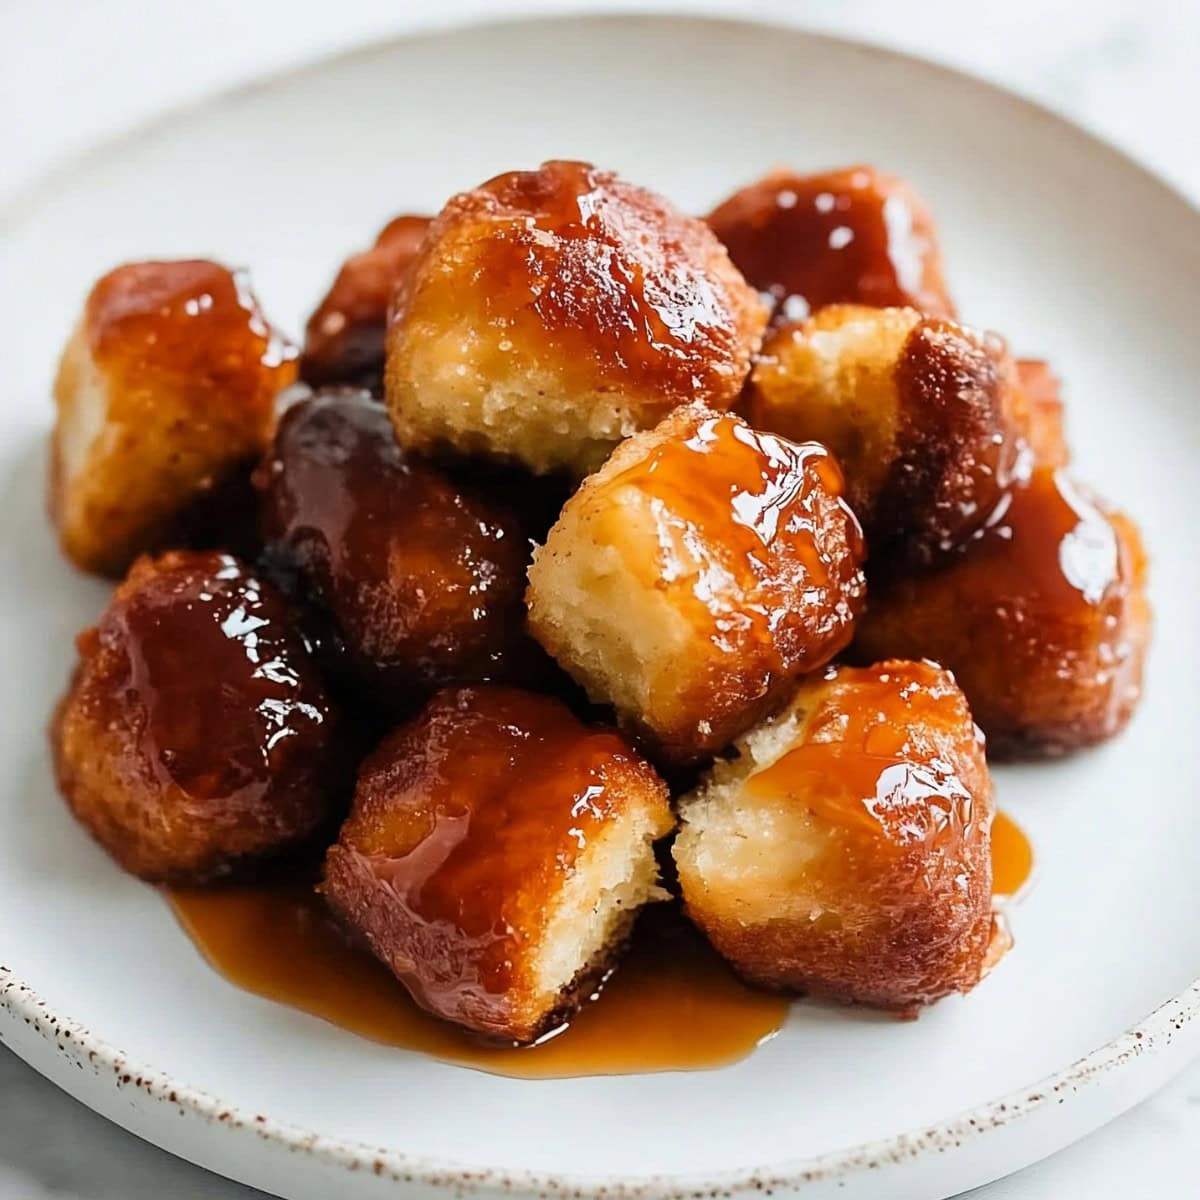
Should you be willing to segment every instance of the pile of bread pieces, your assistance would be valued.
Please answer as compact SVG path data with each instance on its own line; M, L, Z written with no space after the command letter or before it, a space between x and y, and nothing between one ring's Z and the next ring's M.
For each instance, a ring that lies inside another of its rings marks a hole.
M1057 756L1115 735L1136 706L1150 621L1138 531L1070 476L1057 383L1044 363L1014 360L1002 339L957 321L929 213L904 182L863 166L814 176L775 171L698 220L653 192L586 163L555 161L500 176L452 198L435 218L401 216L342 267L297 350L264 318L243 274L205 260L129 263L96 282L63 355L55 388L50 504L65 554L82 569L121 578L106 613L78 638L78 666L51 728L59 787L77 817L124 868L148 880L196 884L253 872L271 859L325 853L320 888L333 912L431 1012L486 1036L528 1043L563 1021L614 966L642 906L674 899L746 981L909 1013L977 983L1005 948L993 919L989 756Z

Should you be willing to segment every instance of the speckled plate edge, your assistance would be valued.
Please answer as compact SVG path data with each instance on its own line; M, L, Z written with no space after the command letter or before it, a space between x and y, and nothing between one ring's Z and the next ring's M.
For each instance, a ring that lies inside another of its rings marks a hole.
M131 1132L217 1172L272 1191L280 1186L277 1171L289 1175L288 1195L324 1195L301 1184L294 1169L283 1172L284 1156L252 1168L240 1154L236 1165L209 1139L196 1136L194 1124L252 1138L285 1153L320 1189L343 1171L363 1175L394 1195L396 1185L458 1196L534 1196L557 1200L685 1200L824 1193L843 1189L853 1174L873 1173L878 1198L902 1194L904 1168L939 1157L947 1166L923 1177L923 1195L947 1195L1028 1165L1123 1112L1153 1092L1200 1051L1200 978L1124 1033L1060 1071L942 1123L827 1154L750 1169L693 1176L589 1177L470 1167L335 1138L241 1110L135 1060L63 1013L57 1012L9 967L0 964L0 1041L73 1096ZM609 23L646 19L767 28L909 64L982 90L1028 119L1051 125L1136 175L1179 208L1180 220L1194 222L1200 235L1200 212L1186 197L1134 159L1081 126L997 84L922 57L769 19L659 11L649 4L621 11L515 16L495 20L447 19L328 57L307 60L287 70L162 111L151 120L54 167L0 206L0 230L12 231L44 195L52 194L73 172L187 112L253 93L326 64L374 54L386 43L440 37L457 28L536 23ZM988 1136L996 1140L1023 1126L1028 1118L1081 1096L1092 1096L1090 1116L1070 1122L1070 1131L1036 1139L992 1167L956 1169L954 1151ZM192 1138L158 1133L150 1114L164 1106L191 1120ZM1166 1047L1182 1042L1183 1048L1167 1062Z

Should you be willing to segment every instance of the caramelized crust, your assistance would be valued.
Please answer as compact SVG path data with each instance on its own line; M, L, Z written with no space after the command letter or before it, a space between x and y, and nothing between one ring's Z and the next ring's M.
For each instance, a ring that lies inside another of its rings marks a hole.
M786 711L750 732L737 744L738 758L717 764L704 784L680 802L682 826L673 848L686 909L722 954L748 979L759 984L893 1009L906 1014L949 993L970 991L984 971L992 931L990 830L994 803L981 740L962 694L950 674L931 663L889 661L865 669L835 668L803 685Z
M434 687L453 681L532 680L553 668L526 632L523 599L530 546L517 519L502 508L485 503L397 445L385 408L363 391L331 388L294 405L280 421L273 448L256 477L264 492L264 533L272 563L300 573L309 599L331 617L336 632L332 652L339 668L394 710L412 712Z
M151 881L196 882L224 874L246 859L277 854L309 838L336 815L343 780L333 712L281 595L232 556L172 551L155 560L141 557L118 589L98 625L78 636L79 665L56 715L52 736L58 786L78 819L125 869Z
M532 633L596 701L609 702L671 762L687 762L717 751L766 712L796 676L821 666L846 644L864 593L859 525L841 498L841 472L824 447L757 433L737 417L693 406L676 411L657 428L631 439L569 500L530 570L529 608Z
M294 352L267 325L243 274L200 260L130 264L113 270L96 284L61 360L55 386L57 418L51 446L51 507L65 554L83 569L119 576L137 554L179 536L177 525L182 514L239 474L245 477L270 440L275 394L295 378Z
M586 727L555 700L503 687L442 691L416 720L393 733L363 765L351 813L327 858L323 890L332 908L398 976L423 1008L482 1034L523 1042L533 1040L583 996L619 951L639 906L658 897L653 842L673 826L665 786L617 733Z
M597 467L620 439L654 424L678 405L697 398L720 410L732 404L741 389L766 319L761 305L704 223L686 216L660 197L605 171L578 162L548 162L536 171L510 172L448 201L398 292L388 340L387 397L401 442L422 449L440 446L522 461L538 473L565 467L580 476Z
M827 304L850 303L880 307L908 305L931 315L954 316L954 306L946 290L935 227L929 211L903 181L865 166L805 176L781 169L737 192L708 216L710 225L750 284L769 297L780 320L796 320Z
M371 249L351 256L341 267L329 291L307 322L303 354L300 360L300 377L314 387L339 384L359 386L382 393L387 315L397 285L411 267L432 218L417 216L398 216L384 227Z
M1014 364L1000 340L942 318L924 317L914 309L872 309L853 304L826 307L802 323L784 326L768 339L748 390L749 419L756 426L799 440L821 440L838 458L846 474L847 498L862 522L873 557L898 556L914 563L930 563L966 539L993 511L1014 481L1028 472L1028 404Z
M987 526L942 567L930 573L873 580L869 609L859 627L853 654L864 662L887 656L929 657L953 671L988 739L989 753L998 756L1034 756L1061 753L1111 737L1125 725L1140 698L1142 667L1151 628L1146 592L1146 557L1135 525L1109 510L1053 467L1038 467L1027 485L1017 488Z
M1070 458L1064 427L1064 411L1060 396L1059 382L1045 362L1038 360L1017 360L1017 368L1020 385L1025 395L1029 414L1028 427L1028 440L1034 460L1041 466L1055 468L1067 466Z

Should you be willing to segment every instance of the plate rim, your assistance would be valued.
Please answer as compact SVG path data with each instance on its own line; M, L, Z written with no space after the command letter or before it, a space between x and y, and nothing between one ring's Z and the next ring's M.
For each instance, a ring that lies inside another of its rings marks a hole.
M247 1129L284 1150L305 1152L340 1170L369 1172L455 1194L535 1194L548 1197L623 1197L632 1200L670 1200L713 1190L736 1195L812 1185L945 1151L979 1135L1004 1128L1097 1083L1113 1071L1163 1049L1180 1034L1200 1030L1200 976L1115 1038L1041 1079L927 1127L809 1157L727 1171L649 1176L596 1176L471 1166L336 1137L241 1110L150 1065L138 1062L76 1020L51 1008L33 987L0 962L0 1012L32 1028L50 1048L77 1064L113 1073L116 1088L135 1087L152 1100L233 1130ZM540 12L518 11L499 16L455 13L372 38L348 49L305 57L292 64L166 107L111 136L49 165L0 203L0 236L12 236L41 201L69 183L74 174L185 117L302 78L306 73L383 53L394 45L444 37L460 31L498 29L527 25L625 25L648 22L775 31L923 69L974 88L1102 154L1177 205L1200 233L1200 207L1187 193L1132 154L1091 129L998 82L944 62L862 38L817 30L767 14L742 16L731 10L662 8L652 4L626 3L621 6ZM6 1039L1 1041L42 1074L40 1065Z

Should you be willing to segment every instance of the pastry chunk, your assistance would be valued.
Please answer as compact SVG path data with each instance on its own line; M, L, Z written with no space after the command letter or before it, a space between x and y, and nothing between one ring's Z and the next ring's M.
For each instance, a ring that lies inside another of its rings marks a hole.
M1055 755L1112 736L1126 724L1140 696L1143 661L1151 627L1146 590L1146 558L1135 524L1107 508L1054 467L1040 467L981 532L940 567L930 572L881 578L873 585L867 613L860 625L854 655L867 662L885 656L929 657L952 670L987 738L989 755Z
M821 666L848 643L864 591L860 530L841 497L841 471L825 449L814 443L799 444L753 430L737 417L692 406L675 412L656 428L627 441L569 500L530 569L530 624L535 637L596 701L609 702L670 761L685 762L719 750L765 713L799 675Z
M660 897L653 842L674 826L665 785L618 734L581 724L563 705L547 697L495 686L443 691L415 721L390 735L362 767L351 813L327 858L323 890L334 912L387 964L425 1009L477 1032L517 1042L532 1041L572 1011L613 963L641 906Z
M388 341L386 396L401 442L424 451L438 447L520 460L538 473L564 467L581 476L597 467L621 439L655 424L679 404L695 399L724 410L738 397L765 324L764 308L704 223L684 215L659 196L589 164L559 161L532 171L507 173L450 200L429 231L421 253L398 291Z
M991 851L992 793L981 740L962 694L949 673L930 663L891 661L862 669L839 667L805 683L784 712L753 729L737 743L738 757L717 763L709 777L680 803L681 828L673 849L686 911L741 974L760 985L884 1007L908 1014L948 993L968 991L981 979L991 937Z
M83 569L119 576L137 554L179 538L178 523L187 510L240 474L246 476L271 439L274 395L295 378L294 352L266 323L243 274L200 260L129 264L110 272L96 284L61 359L55 386L57 417L51 447L51 507L65 554Z
M1017 360L1018 380L1025 395L1029 412L1028 425L1028 440L1033 457L1038 465L1054 468L1066 466L1070 458L1064 427L1064 411L1060 396L1059 383L1046 362L1038 360Z
M337 384L361 386L382 393L387 315L395 287L414 261L431 218L415 216L399 216L386 225L371 248L346 259L330 289L307 323L300 365L300 378L315 387Z
M927 563L960 543L989 516L1013 482L1028 471L1027 402L1015 366L1001 341L942 318L924 317L914 309L837 305L822 309L806 322L782 327L769 338L753 374L747 402L752 424L798 440L816 439L829 447L845 470L848 501L862 522L873 557L898 554L910 561Z
M197 883L226 873L246 860L280 853L308 839L335 819L344 787L335 716L281 594L234 558L217 553L170 552L157 559L140 558L116 591L98 626L79 635L79 666L55 717L52 738L59 787L78 819L126 870L150 880Z
M271 453L256 476L264 491L264 534L271 562L300 572L308 598L333 619L341 666L392 707L411 710L423 701L431 687L450 681L524 677L534 658L544 661L525 631L524 593L529 544L513 515L485 503L397 445L385 408L364 391L332 388L297 403L282 417Z
M750 284L769 297L780 320L799 320L822 306L839 302L875 306L910 306L932 315L954 316L954 306L946 290L935 226L928 210L903 181L861 165L857 167L806 176L782 169L734 194L709 215L708 222Z

